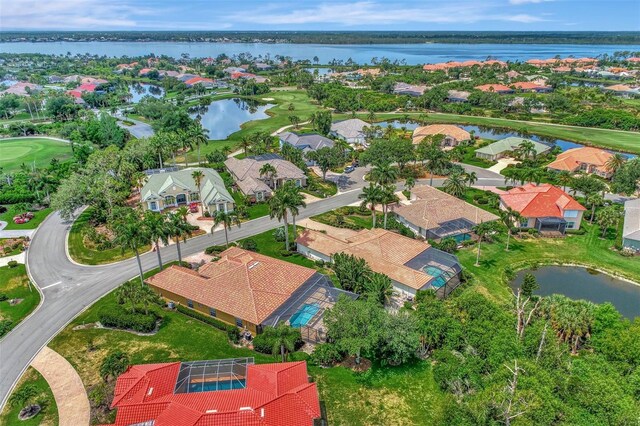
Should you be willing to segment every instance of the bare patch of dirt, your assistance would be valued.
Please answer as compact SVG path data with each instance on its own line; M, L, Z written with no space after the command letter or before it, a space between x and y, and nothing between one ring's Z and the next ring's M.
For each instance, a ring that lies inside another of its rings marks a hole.
M350 356L337 365L348 368L356 372L362 372L366 371L370 369L372 364L371 361L365 358L361 358L359 364L356 363L355 357Z

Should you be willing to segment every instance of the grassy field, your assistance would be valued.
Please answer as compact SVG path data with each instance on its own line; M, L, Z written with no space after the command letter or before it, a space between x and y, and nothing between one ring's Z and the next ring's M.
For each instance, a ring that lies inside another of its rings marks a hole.
M29 367L16 387L17 390L28 384L34 385L39 393L35 400L42 405L42 411L34 418L24 421L18 420L18 414L22 407L11 407L7 404L4 410L0 416L0 426L58 426L58 415L57 406L51 390L45 379L40 375L38 371L31 367Z
M88 227L92 226L89 221L91 214L89 211L84 211L75 221L70 231L68 239L68 248L69 254L73 260L81 264L92 265L97 265L111 263L127 259L136 255L132 250L122 251L120 247L116 247L105 250L100 250L88 247L85 243L84 230ZM140 248L140 254L150 250L151 246L147 245Z
M20 264L15 267L11 268L7 266L0 268L0 294L6 296L6 300L0 302L0 320L11 322L6 332L13 328L36 308L40 301L40 294L35 288L31 286L26 271L25 265ZM11 306L9 302L12 299L22 299L21 303ZM0 331L0 338L2 335L2 331Z
M47 208L37 211L31 211L34 215L33 219L26 223L22 224L17 224L13 222L13 217L20 214L25 213L30 210L20 208L16 205L8 205L8 210L4 213L0 214L0 220L7 222L7 226L3 229L12 230L19 230L36 229L48 215L52 212L52 208Z
M276 241L273 234L274 234L275 230L270 230L239 241L237 242L240 244L246 240L252 240L256 242L257 246L257 252L264 255L287 261L299 265L311 268L315 268L315 263L311 260L304 256L296 253L284 257L282 254L285 248L285 243ZM289 236L290 242L294 242L295 238L292 225L289 225ZM303 229L298 226L298 230Z
M0 140L0 166L5 172L10 171L17 171L23 163L30 167L35 163L35 167L39 168L46 167L54 157L55 158L62 161L72 157L72 151L69 143L60 141L34 137L35 138L25 138Z

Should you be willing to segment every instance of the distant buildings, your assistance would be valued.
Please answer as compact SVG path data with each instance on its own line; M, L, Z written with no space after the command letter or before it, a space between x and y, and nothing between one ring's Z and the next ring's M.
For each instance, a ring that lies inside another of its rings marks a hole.
M636 96L640 96L640 88L633 88L627 85L621 84L615 84L617 85L607 86L602 89L604 91L610 92L617 96L628 98L634 97Z
M470 60L462 62L452 61L444 63L428 64L423 65L423 71L447 71L453 68L466 68L476 66L480 67L489 66L495 66L504 67L508 65L504 62L495 60L479 61Z
M537 155L543 154L551 151L551 146L538 142L532 140L519 137L508 137L498 141L484 147L480 148L475 151L475 157L491 161L496 161L519 149L524 142L528 142L532 144L536 154Z
M448 93L447 99L449 102L456 103L462 103L467 102L470 95L470 92L466 91L454 90L449 90Z
M581 171L590 174L594 174L606 178L610 178L613 173L607 166L607 163L614 155L604 150L592 147L582 147L570 149L558 155L556 159L546 167L550 170L576 172Z
M17 82L5 90L1 91L0 95L4 95L11 94L19 96L28 96L33 93L34 94L42 90L42 87L36 84L25 82Z
M640 199L635 199L626 201L624 207L624 214L625 212L622 236L622 244L623 248L638 252L640 252Z
M483 85L477 86L474 88L483 92L489 92L501 94L513 94L515 91L511 88L502 84L487 84Z
M428 87L425 85L413 85L405 83L397 82L394 87L393 93L399 95L406 95L416 97L418 97L424 94Z
M516 82L511 85L520 91L525 92L545 93L549 93L553 90L550 86L539 85L533 82Z
M442 146L447 147L457 146L462 142L470 140L471 136L469 132L455 125L441 124L432 124L434 125L422 126L415 129L412 136L413 144L418 144L427 137L435 135L443 135L444 137L442 142Z

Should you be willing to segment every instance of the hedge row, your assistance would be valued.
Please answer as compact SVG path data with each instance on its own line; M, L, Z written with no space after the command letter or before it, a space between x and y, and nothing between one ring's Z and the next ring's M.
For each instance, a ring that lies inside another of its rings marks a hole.
M239 329L235 326L227 324L219 320L209 316L204 315L199 312L189 308L181 305L176 306L177 311L183 314L203 322L212 326L220 330L225 331L229 339L235 343L237 343L240 339L240 334Z
M155 312L151 311L146 315L142 313L134 313L127 311L124 308L109 306L104 308L99 312L98 317L101 324L106 327L110 327L119 329L132 330L138 332L147 333L151 332L155 329L157 320L160 318Z
M209 255L214 254L218 254L226 250L229 247L222 245L212 245L214 246L210 246L205 249L205 253Z

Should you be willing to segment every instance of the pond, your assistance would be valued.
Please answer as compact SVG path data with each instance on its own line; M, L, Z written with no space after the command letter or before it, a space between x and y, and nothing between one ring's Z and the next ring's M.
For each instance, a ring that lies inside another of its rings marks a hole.
M142 98L146 96L150 96L156 98L160 98L164 96L164 89L156 85L145 83L136 83L128 86L128 91L131 96L129 100L130 103L138 103Z
M585 146L582 144L565 140L531 134L526 134L511 130L471 125L458 125L462 128L469 132L473 131L475 135L483 139L500 140L509 137L521 137L548 144L558 146L563 152L573 148L579 148ZM395 120L375 123L383 128L389 125L395 128L405 127L406 129L411 131L420 126L420 124L414 121L408 121ZM637 156L627 153L620 153L628 158L634 158ZM615 153L615 151L607 151Z
M631 319L636 316L640 316L640 285L636 285L590 269L581 267L557 266L545 266L534 270L527 270L519 271L511 286L515 290L521 285L526 273L530 272L535 276L540 287L535 293L542 296L547 296L553 294L561 294L573 299L584 299L596 303L602 303L609 302L614 305L619 312L626 317Z
M260 104L237 98L214 101L207 106L201 107L194 107L189 110L191 118L201 117L202 126L209 131L208 136L210 140L224 140L230 135L240 130L242 124L250 121L268 118L267 110L275 105L271 104Z

